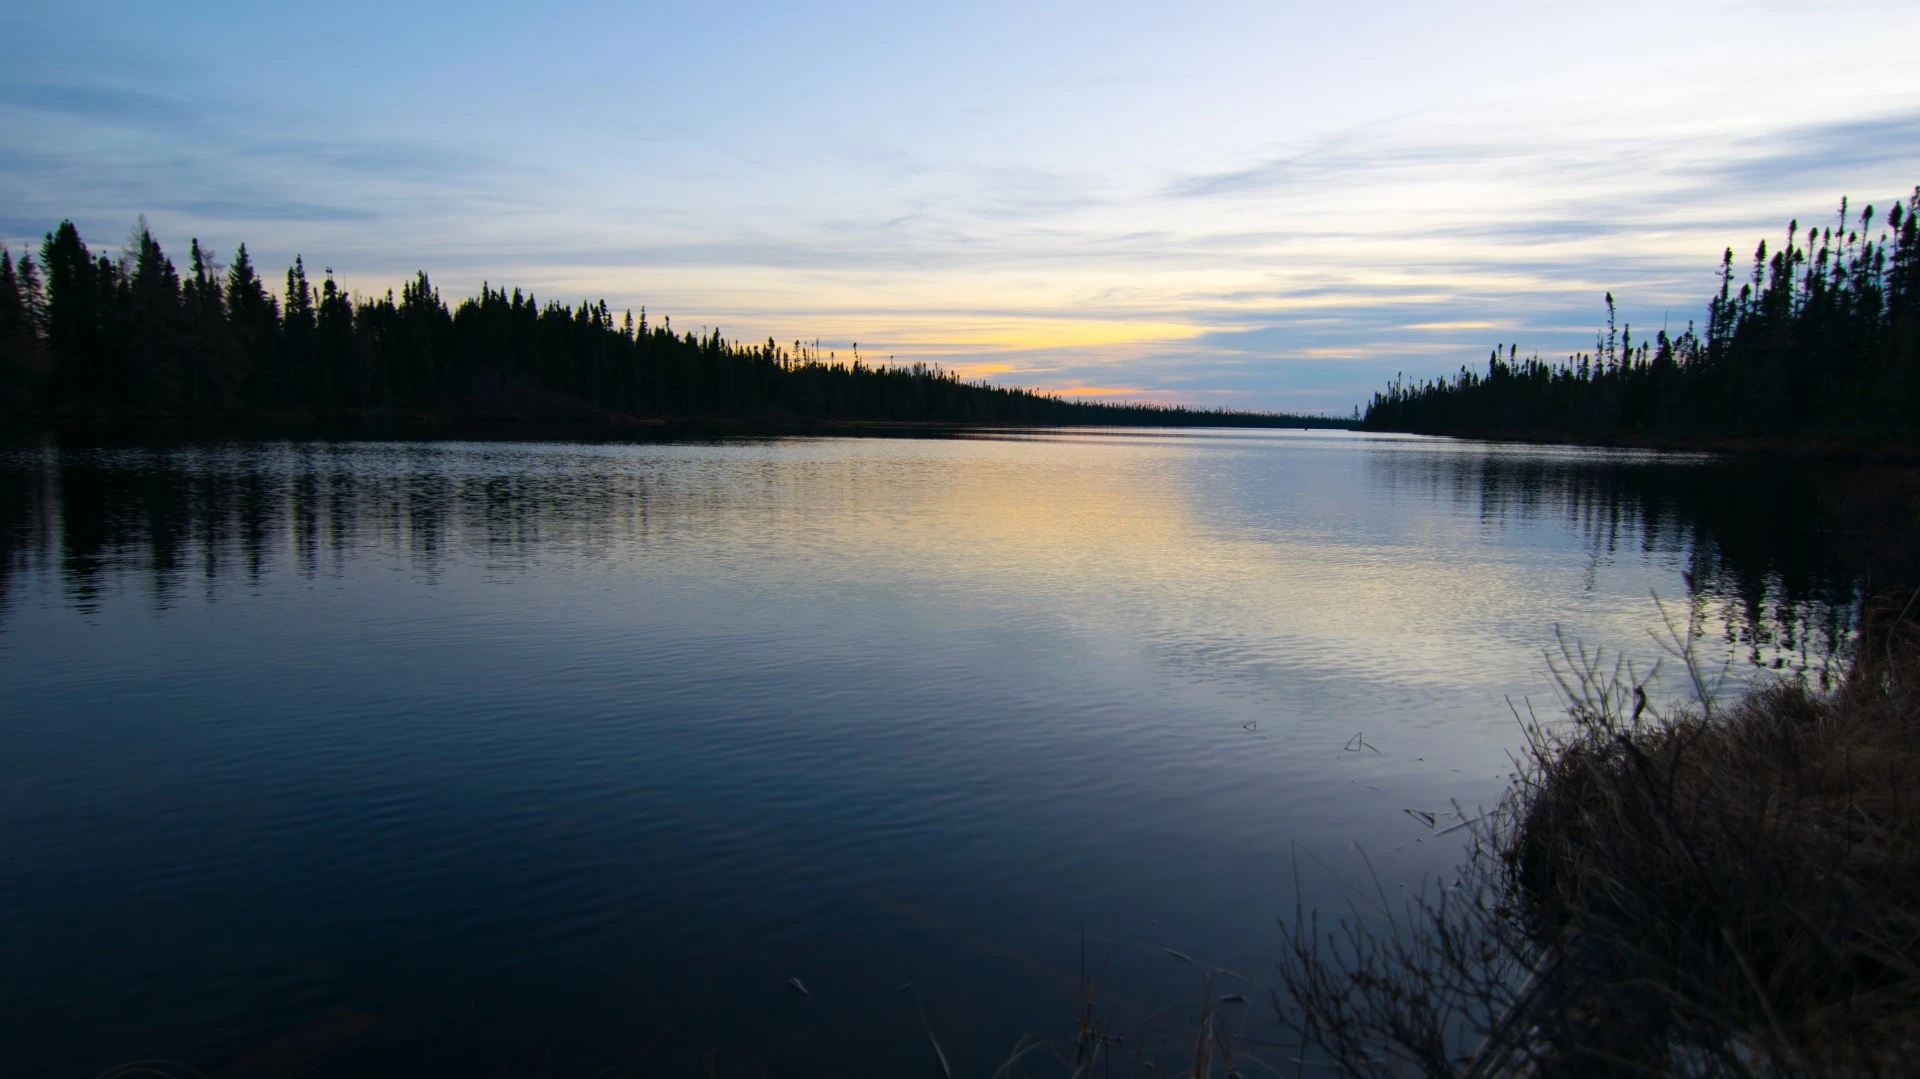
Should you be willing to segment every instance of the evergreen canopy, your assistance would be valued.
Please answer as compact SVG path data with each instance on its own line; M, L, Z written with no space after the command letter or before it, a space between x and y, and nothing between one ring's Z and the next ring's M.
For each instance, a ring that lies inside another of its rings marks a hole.
M46 236L37 258L0 251L0 411L48 414L246 414L515 413L791 420L831 419L1014 424L1348 426L1325 417L1070 401L1053 395L966 381L933 365L875 365L825 352L815 344L736 343L714 330L700 337L628 312L617 319L604 300L574 307L484 285L479 295L450 308L424 272L384 297L351 297L325 269L317 288L297 257L278 296L268 289L243 244L223 270L195 239L185 274L179 273L142 222L120 260L91 252L70 220Z
M1854 215L1843 198L1835 225L1801 233L1797 220L1789 224L1784 244L1772 251L1760 241L1747 279L1736 287L1733 250L1724 252L1718 292L1710 298L1704 337L1692 327L1672 338L1664 330L1636 344L1631 326L1616 327L1612 294L1606 297L1609 318L1591 353L1576 353L1557 363L1518 357L1518 345L1493 350L1485 375L1464 368L1454 377L1412 382L1397 379L1370 401L1362 427L1428 433L1505 433L1914 437L1920 422L1920 189L1903 204L1896 202L1875 236L1876 214L1871 205Z

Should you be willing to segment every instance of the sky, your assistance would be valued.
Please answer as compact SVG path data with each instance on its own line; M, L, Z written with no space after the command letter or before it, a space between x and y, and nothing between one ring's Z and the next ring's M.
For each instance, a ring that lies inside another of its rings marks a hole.
M297 253L359 293L382 293L423 268L450 299L490 282L573 303L589 298L744 340L815 341L843 356L936 362L963 375L1081 397L1346 413L1397 372L1429 377L1481 362L1496 343L1552 358L1591 345L1610 290L1638 335L1701 318L1723 248L1741 262L1791 220L1829 222L1842 195L1884 207L1920 182L1920 3L1330 4L870 4L340 3L15 3L0 11L0 238L17 252L69 217L93 246L117 251L140 215L178 262L192 237L227 257L242 240L262 267L285 267Z

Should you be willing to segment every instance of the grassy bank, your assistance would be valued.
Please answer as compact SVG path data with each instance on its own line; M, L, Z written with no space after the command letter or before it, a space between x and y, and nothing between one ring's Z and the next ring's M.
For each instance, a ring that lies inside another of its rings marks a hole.
M1676 628L1675 651L1698 691L1691 703L1662 708L1631 669L1566 645L1555 663L1567 706L1564 720L1528 721L1518 780L1482 826L1458 880L1393 911L1388 927L1347 920L1328 926L1302 911L1292 924L1275 1011L1312 1052L1351 1075L1769 1075L1906 1074L1920 1054L1920 707L1920 639L1910 598L1880 604L1840 685L1823 694L1796 680L1771 683L1719 704Z

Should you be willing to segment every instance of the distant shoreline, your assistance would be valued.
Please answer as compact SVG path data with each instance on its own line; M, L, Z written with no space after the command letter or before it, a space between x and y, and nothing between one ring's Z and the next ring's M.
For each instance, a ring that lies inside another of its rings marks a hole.
M1352 420L1256 413L1186 414L1174 423L1117 422L1019 423L980 421L808 417L774 414L751 416L640 416L585 409L564 412L436 411L431 410L195 413L159 410L85 411L11 415L18 433L207 437L415 437L435 440L622 437L650 439L841 433L902 437L931 437L998 430L1117 428L1145 431L1179 428L1297 430L1350 430L1356 427Z
M281 295L269 290L242 244L225 268L194 240L185 270L175 266L143 224L125 259L95 255L68 219L16 263L0 244L0 412L37 416L55 424L105 422L261 423L310 429L316 424L541 422L639 427L660 423L710 425L819 423L1038 426L1084 425L1285 427L1348 426L1346 419L1117 400L1071 400L1059 393L968 380L936 363L864 357L853 342L844 356L814 340L747 342L726 339L717 328L685 333L642 309L617 316L604 300L571 305L484 284L480 294L450 305L423 272L385 296L350 294L328 273L316 288L297 255Z
M1893 439L1779 436L1775 435L1728 436L1720 435L1682 436L1630 432L1511 431L1460 430L1454 431L1393 431L1356 426L1352 429L1363 432L1429 435L1475 441L1687 452L1699 452L1758 457L1781 457L1905 465L1920 464L1920 445Z

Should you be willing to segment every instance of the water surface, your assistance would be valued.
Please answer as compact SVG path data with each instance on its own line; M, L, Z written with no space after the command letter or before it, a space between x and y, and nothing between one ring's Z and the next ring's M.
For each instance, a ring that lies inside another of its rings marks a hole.
M272 443L89 447L37 441L0 457L0 1049L20 1073L86 1076L139 1057L183 1060L212 1074L304 1032L324 1047L321 1074L403 1074L468 1066L493 1074L935 1074L929 1027L960 1074L989 1075L1023 1034L1070 1035L1083 939L1102 980L1100 1009L1122 1023L1199 995L1203 965L1262 979L1294 901L1296 851L1312 855L1308 902L1338 905L1357 843L1389 885L1448 870L1460 848L1406 812L1485 804L1499 793L1518 732L1508 703L1552 706L1541 650L1563 633L1652 660L1655 592L1703 616L1703 650L1740 671L1818 669L1849 628L1855 584L1825 548L1807 482L1693 457L1296 432L1089 431L950 438L794 438L674 444Z

